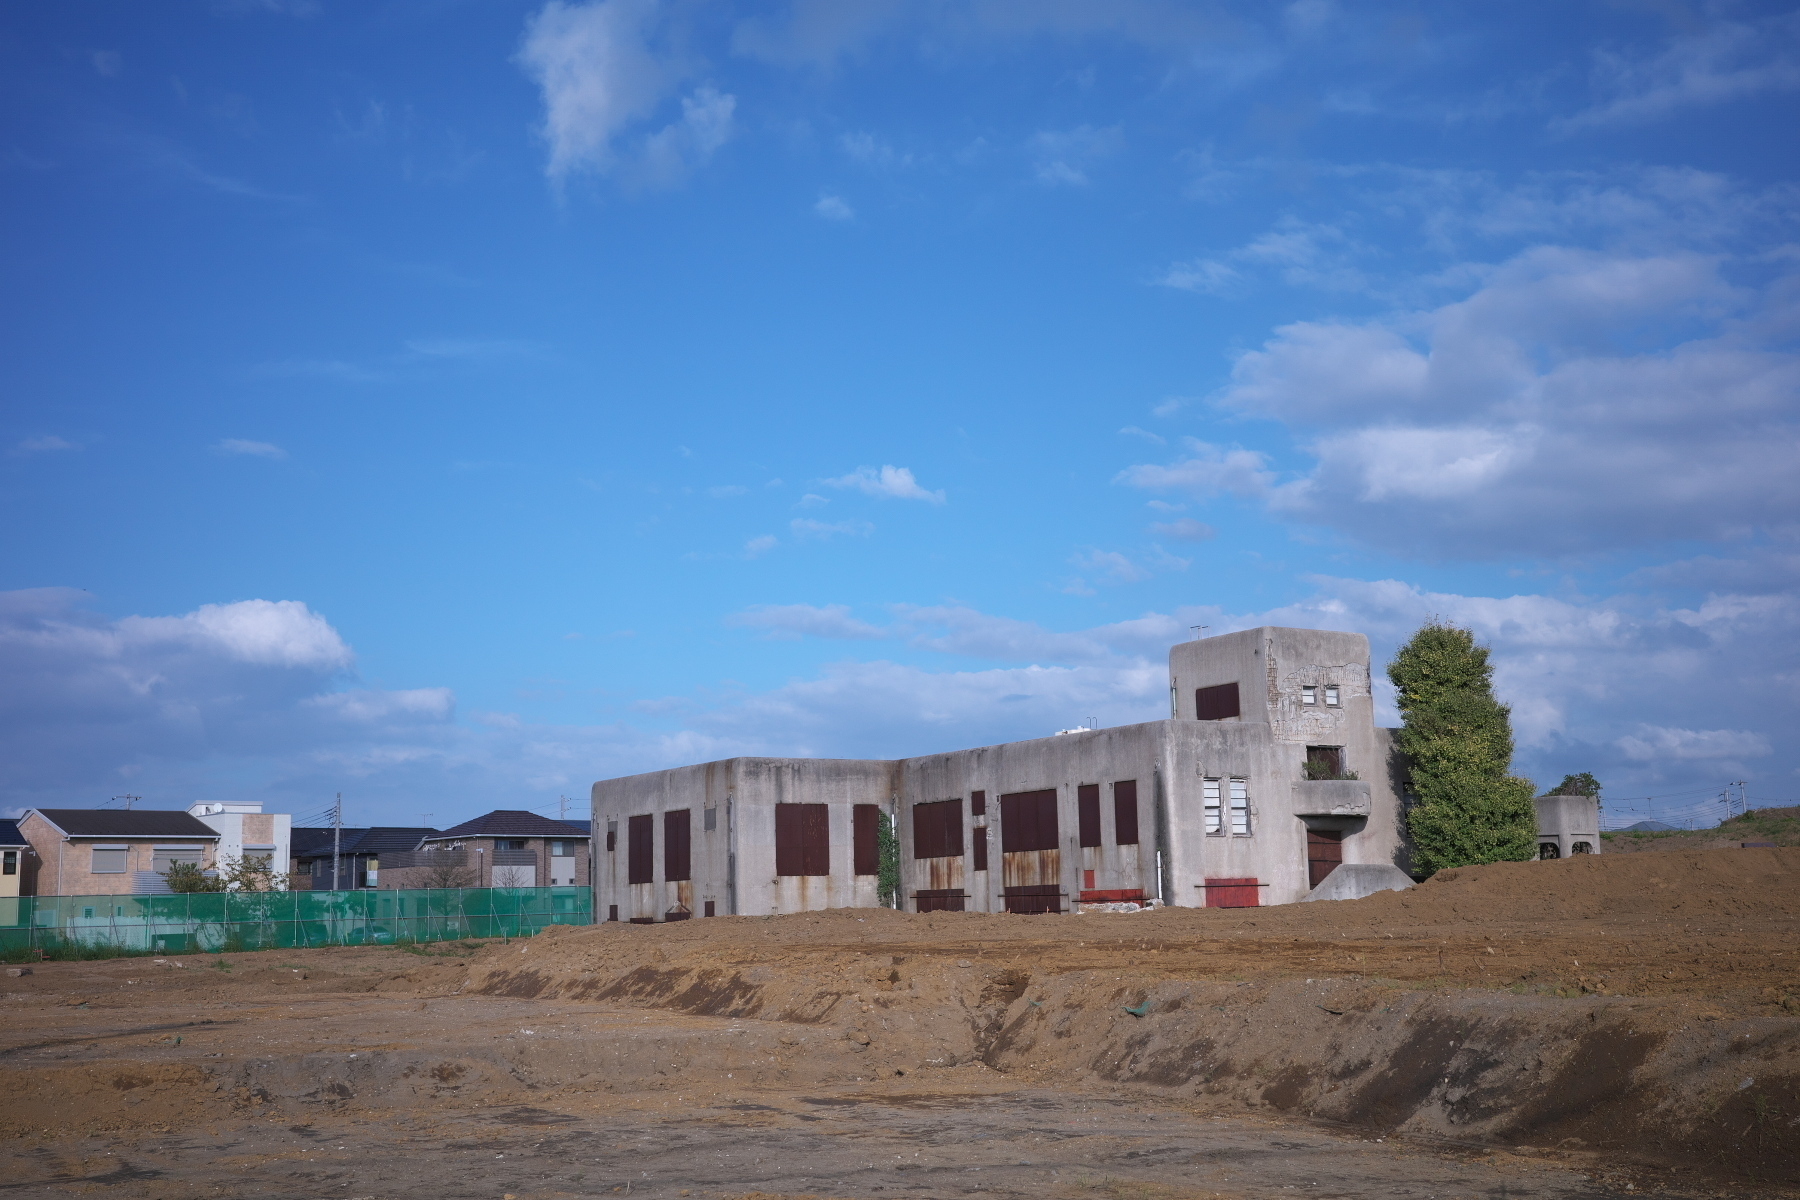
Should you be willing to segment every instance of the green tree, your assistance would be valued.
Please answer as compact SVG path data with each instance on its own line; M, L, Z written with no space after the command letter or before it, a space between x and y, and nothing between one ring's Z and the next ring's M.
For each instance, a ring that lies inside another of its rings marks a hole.
M1513 746L1509 708L1494 699L1488 649L1477 644L1471 631L1434 620L1421 627L1389 664L1388 676L1396 687L1404 724L1397 740L1410 765L1410 789L1417 800L1407 816L1419 866L1427 871L1499 861L1526 861L1536 857L1536 821L1533 782L1509 774Z
M894 901L900 890L899 844L893 818L884 812L878 817L877 844L879 858L878 873L878 902L884 906L899 907Z
M162 874L172 893L192 893L221 892L225 890L225 881L219 877L208 877L197 863L173 862Z
M1598 797L1601 791L1601 783L1590 773L1584 772L1579 774L1566 775L1562 782L1553 790L1552 794Z

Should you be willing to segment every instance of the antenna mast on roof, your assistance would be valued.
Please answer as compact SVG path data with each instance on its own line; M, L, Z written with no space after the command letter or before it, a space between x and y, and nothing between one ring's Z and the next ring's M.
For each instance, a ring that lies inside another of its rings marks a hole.
M336 796L332 814L333 830L333 846L332 891L340 890L340 877L339 879L342 823L342 797L340 791Z
M1196 635L1194 640L1201 640L1201 635L1205 629L1210 628L1210 625L1196 625L1189 627L1194 630Z
M567 806L569 802L569 798L559 794L559 820L566 820Z

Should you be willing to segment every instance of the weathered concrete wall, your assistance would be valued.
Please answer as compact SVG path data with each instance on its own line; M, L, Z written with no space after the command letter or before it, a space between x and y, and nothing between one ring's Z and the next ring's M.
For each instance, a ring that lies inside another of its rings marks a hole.
M876 877L853 874L853 805L875 804L892 813L894 763L866 760L737 758L595 783L592 790L595 848L596 915L604 920L614 905L621 920L664 919L673 909L703 916L710 901L717 915L793 912L877 904ZM830 874L823 876L777 876L775 869L775 804L822 803L829 805ZM678 810L690 811L691 881L665 880L663 813ZM628 817L654 815L654 883L628 883Z
M1551 844L1557 847L1556 857L1566 858L1576 853L1598 853L1602 850L1599 834L1599 798L1577 795L1554 794L1536 798L1535 802L1539 845ZM1584 850L1577 851L1577 843L1586 846Z

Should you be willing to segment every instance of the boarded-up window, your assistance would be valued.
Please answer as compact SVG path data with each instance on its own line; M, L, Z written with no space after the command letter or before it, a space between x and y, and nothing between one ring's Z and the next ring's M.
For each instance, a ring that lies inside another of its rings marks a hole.
M1100 790L1098 784L1083 784L1078 786L1078 821L1079 843L1082 847L1098 847L1102 844L1100 800Z
M691 810L684 809L664 812L664 881L683 881L691 879Z
M703 831L708 832L716 831L717 825L717 807L703 807Z
M122 873L127 871L129 851L127 847L97 847L93 847L91 872L96 873Z
M608 913L607 920L611 922L617 922L619 918L618 904L610 904L608 907Z
M988 854L988 831L986 825L977 825L972 828L971 832L973 859L972 870L977 871L989 871Z
M921 890L914 893L916 911L923 913L940 911L949 912L965 912L966 893L958 889L939 889L937 890Z
M706 900L704 904L703 916L709 918L716 916L716 902L712 900Z
M627 823L628 883L633 884L646 884L654 881L654 815L644 814L629 817Z
M1056 788L1037 791L1008 794L1000 797L1002 825L1001 838L1003 853L1010 853L1054 849L1059 848L1059 836Z
M1258 880L1253 877L1243 878L1208 878L1205 882L1206 907L1236 908L1260 906L1260 890Z
M1198 689L1196 693L1196 715L1199 720L1217 720L1235 717L1241 715L1238 684L1234 682Z
M1237 835L1246 835L1251 832L1250 817L1247 793L1247 781L1241 778L1231 778L1229 782L1229 792L1231 832Z
M964 851L962 800L958 799L915 804L913 808L913 851L915 859L947 857L960 857Z
M1007 912L1018 914L1053 914L1062 912L1061 893L1059 885L1037 885L1031 886L1012 887L1004 889L1004 904Z
M1137 785L1136 780L1116 781L1113 785L1113 800L1115 815L1115 840L1117 845L1135 845L1139 843Z
M985 816L987 809L987 798L985 790L976 790L971 792L970 799L970 811L972 816Z
M1221 779L1214 777L1207 777L1203 781L1204 831L1208 834L1221 834L1223 830L1223 818L1221 788Z
M878 875L880 870L879 832L880 822L880 807L873 804L858 804L853 807L853 873L860 876Z
M829 806L823 803L809 804L779 804L775 805L776 871L777 876L825 876L830 874L829 855Z
M609 853L617 850L617 821L607 821L605 848Z

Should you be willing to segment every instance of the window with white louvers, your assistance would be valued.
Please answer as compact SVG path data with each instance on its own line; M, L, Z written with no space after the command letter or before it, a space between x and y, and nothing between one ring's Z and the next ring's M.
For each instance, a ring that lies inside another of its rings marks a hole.
M1246 779L1232 778L1229 782L1231 832L1235 835L1247 835L1251 832Z
M1207 834L1219 834L1223 832L1223 819L1221 801L1221 779L1210 777L1203 780L1204 829Z

